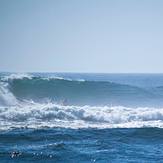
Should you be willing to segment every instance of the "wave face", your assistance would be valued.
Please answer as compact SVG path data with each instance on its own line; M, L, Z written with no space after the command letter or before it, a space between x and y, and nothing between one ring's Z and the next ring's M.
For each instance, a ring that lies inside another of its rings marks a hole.
M15 75L13 74L8 76L2 77L1 78L0 86L1 96L7 95L10 96L7 100L11 100L12 104L15 99L24 100L32 100L36 102L44 101L49 100L56 101L54 102L59 103L62 101L66 100L69 105L127 105L138 106L142 105L143 106L148 104L155 103L154 102L158 104L162 102L162 100L160 100L163 96L161 86L151 90L142 88L137 86L127 84L123 84L109 81L105 81L79 80L75 80L67 78L57 77L45 77L26 75ZM0 102L4 101L4 97L0 97ZM6 103L10 103L10 101L6 101Z
M156 85L148 88L144 86L132 85L133 82L128 83L122 82L118 83L117 81L110 80L88 80L88 78L74 78L62 76L42 76L34 74L30 75L26 74L16 74L2 75L1 73L0 80L0 129L6 129L14 127L27 127L31 128L48 127L84 128L116 128L118 127L123 128L146 127L163 127L163 108L162 101L163 94L161 85Z

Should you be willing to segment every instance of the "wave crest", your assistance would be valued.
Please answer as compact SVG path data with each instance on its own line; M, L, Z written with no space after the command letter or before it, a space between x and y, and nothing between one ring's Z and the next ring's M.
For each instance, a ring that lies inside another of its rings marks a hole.
M32 79L33 76L29 74L25 73L21 73L17 74L11 74L7 76L4 76L2 79L2 81L7 81L11 80L20 79L20 80L25 78L28 79Z

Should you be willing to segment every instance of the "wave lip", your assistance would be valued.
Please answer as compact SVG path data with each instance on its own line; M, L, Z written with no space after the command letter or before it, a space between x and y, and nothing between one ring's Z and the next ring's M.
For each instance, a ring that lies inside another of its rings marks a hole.
M4 107L0 107L0 130L7 129L14 127L26 127L33 128L52 127L75 128L73 129L84 128L133 128L152 127L156 127L163 128L163 108L130 108L119 106L112 107L106 106L102 107L80 106L64 106L51 103L44 104L34 103L25 103L27 104L22 104L18 106Z

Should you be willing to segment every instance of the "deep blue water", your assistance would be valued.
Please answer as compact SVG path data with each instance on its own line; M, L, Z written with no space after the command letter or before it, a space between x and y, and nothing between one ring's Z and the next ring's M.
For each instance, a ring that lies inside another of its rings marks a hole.
M116 162L163 162L163 74L78 74L56 73L42 73L22 74L0 73L0 162L42 162L40 163L49 162L78 163L97 162L101 163Z
M73 163L80 162L99 162L103 163L108 162L162 162L163 158L163 138L163 130L156 128L125 129L101 129L103 130L95 129L76 129L78 130L59 128L55 128L51 129L41 129L37 130L29 129L14 129L11 131L2 132L0 135L0 154L1 162L8 162L27 162L68 162ZM20 156L12 158L10 153L13 151L20 151Z

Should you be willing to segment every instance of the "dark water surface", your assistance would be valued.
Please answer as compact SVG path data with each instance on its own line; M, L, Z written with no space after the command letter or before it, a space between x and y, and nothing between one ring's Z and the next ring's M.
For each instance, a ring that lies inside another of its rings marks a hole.
M54 128L52 129L41 129L37 130L29 129L14 129L10 131L1 132L0 137L0 154L1 162L6 162L7 160L13 162L68 162L72 163L81 162L99 162L103 163L108 162L162 162L163 158L163 130L156 128L125 129L74 129ZM12 156L13 151L19 152L21 154L18 156Z

